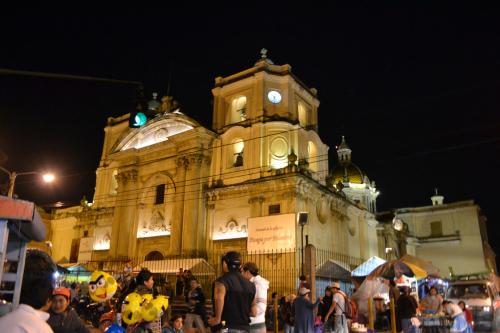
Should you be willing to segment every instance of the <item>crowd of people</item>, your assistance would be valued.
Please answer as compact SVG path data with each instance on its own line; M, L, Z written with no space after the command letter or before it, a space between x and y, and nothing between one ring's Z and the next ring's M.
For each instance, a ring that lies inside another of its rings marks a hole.
M350 322L366 322L366 318L357 315L356 306L342 290L337 282L327 287L323 296L313 301L310 286L305 277L300 278L297 294L289 294L278 299L278 295L273 293L269 305L267 298L270 282L259 274L259 267L253 262L242 263L240 253L231 251L225 254L221 260L223 274L213 283L213 313L207 313L205 294L201 285L189 270L180 269L174 290L168 281L160 287L161 292L172 299L175 295L184 299L187 305L187 312L184 317L177 314L172 315L171 308L161 314L161 319L150 321L144 319L129 325L121 323L128 333L148 333L154 331L153 326L160 323L161 333L263 333L274 329L275 319L283 333L349 333ZM6 315L0 317L0 332L24 332L91 333L78 310L78 305L89 289L89 285L79 285L75 283L54 288L54 273L56 267L48 255L41 251L33 250L27 254L19 307ZM409 286L397 287L394 281L389 281L389 295L395 302L397 332L417 332L416 314L446 314L452 321L450 333L472 333L472 315L463 301L456 304L443 300L435 287L431 287L420 303L411 295ZM118 288L114 301L102 302L103 309L98 318L100 331L104 332L113 324L120 323L120 314L128 296L132 293L154 297L159 294L153 275L148 269L142 269L135 277L125 268L125 274L118 279ZM276 311L275 303L279 304Z
M392 279L390 282L389 297L395 300L396 329L398 332L411 333L419 332L420 321L417 319L418 315L435 315L447 317L451 320L450 332L455 333L469 333L473 332L473 323L472 314L463 301L456 304L446 300L439 294L436 287L430 287L426 296L419 303L415 297L411 294L411 290L409 286L402 286L398 288ZM390 315L388 306L376 309L377 316L375 325L389 326ZM379 319L386 318L386 323L383 321Z

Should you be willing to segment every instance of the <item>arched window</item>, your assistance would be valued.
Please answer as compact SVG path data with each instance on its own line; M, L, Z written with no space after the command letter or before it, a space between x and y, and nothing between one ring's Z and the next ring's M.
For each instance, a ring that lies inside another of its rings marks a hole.
M299 123L301 127L305 127L309 124L307 122L308 110L305 104L304 103L299 101L298 104L298 117Z
M244 144L244 140L240 138L236 138L232 140L232 144L228 147L228 163L230 167L236 167L243 166L243 158Z
M235 98L234 98L231 103L230 123L235 123L243 121L247 119L247 98L244 96L240 96Z
M149 252L145 257L146 262L147 261L156 260L163 260L164 258L163 254L161 252L157 251L151 251L153 252Z
M309 166L309 167L312 171L317 172L318 170L318 157L316 145L311 141L309 141L308 144L308 152L309 160L308 158Z

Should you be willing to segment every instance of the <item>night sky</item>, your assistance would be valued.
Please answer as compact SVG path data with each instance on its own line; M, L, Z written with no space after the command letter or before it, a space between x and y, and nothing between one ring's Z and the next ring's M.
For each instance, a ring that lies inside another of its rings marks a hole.
M178 8L135 10L127 14L45 15L24 10L5 12L0 16L0 68L77 75L143 82L148 97L154 91L165 95L170 80L170 91L182 105L183 112L207 126L211 126L211 90L216 76L226 76L251 67L258 58L260 49L267 48L269 57L277 64L290 64L294 72L303 82L319 90L319 134L330 149L330 169L335 163L335 146L344 134L353 152L353 161L376 182L381 194L378 201L378 211L399 207L431 205L430 197L437 187L447 202L473 199L487 215L490 241L500 255L500 242L497 238L500 215L497 193L500 183L500 93L499 69L500 59L500 13L494 8L461 7L455 2L449 8L419 7L339 7L308 9L262 3L252 8L221 7L211 12L195 12L190 8ZM8 158L1 165L15 171L54 170L59 177L56 184L48 187L30 176L18 177L16 190L20 197L42 204L58 201L77 202L85 195L92 199L96 172L101 152L106 118L130 112L134 108L135 89L133 85L80 80L42 78L19 75L0 75L0 149ZM0 183L7 183L3 174Z

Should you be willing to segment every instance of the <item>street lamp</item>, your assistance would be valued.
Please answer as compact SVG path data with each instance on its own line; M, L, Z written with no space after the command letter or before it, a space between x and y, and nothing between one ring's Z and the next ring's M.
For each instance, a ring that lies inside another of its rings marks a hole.
M304 238L303 233L304 227L307 223L308 219L308 213L306 212L299 212L297 217L298 221L298 223L301 227L301 265L302 263L301 271L301 275L304 275L304 241L303 243Z
M392 221L392 226L395 231L396 235L397 245L396 251L397 250L396 254L399 259L402 255L406 254L405 248L406 242L406 234L408 230L408 227L406 223L401 219L396 216L395 216Z
M12 172L0 166L0 170L4 172L8 175L9 178L8 197L11 198L13 197L16 178L19 176L36 174L41 175L44 182L49 183L54 181L55 179L55 175L50 173L43 174L37 171L23 172L17 173L19 172L12 171Z

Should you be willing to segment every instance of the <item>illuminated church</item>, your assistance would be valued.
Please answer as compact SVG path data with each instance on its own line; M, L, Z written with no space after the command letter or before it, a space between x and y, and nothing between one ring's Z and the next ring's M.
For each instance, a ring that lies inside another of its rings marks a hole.
M149 108L155 115L141 128L129 128L129 114L107 120L101 160L96 172L96 186L93 202L56 210L50 217L52 255L58 262L74 262L141 257L165 258L179 256L202 257L211 251L239 250L243 251L276 247L300 248L301 244L301 228L296 219L298 212L307 212L307 222L303 228L309 242L319 248L362 259L378 254L375 216L377 192L375 185L351 160L351 151L344 138L336 150L340 161L329 172L328 148L318 133L318 110L320 103L317 90L309 87L293 74L290 65L276 65L262 52L260 59L250 68L225 77L216 77L213 89L213 121L210 130L189 117L189 110L179 109L170 97L150 101ZM283 236L275 244L267 243L263 228L258 226L280 226Z

